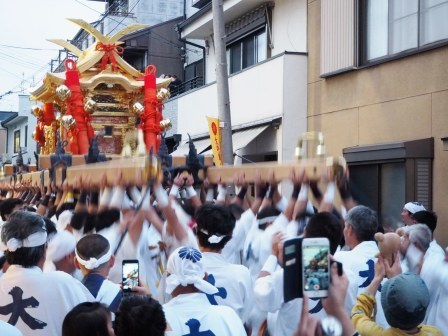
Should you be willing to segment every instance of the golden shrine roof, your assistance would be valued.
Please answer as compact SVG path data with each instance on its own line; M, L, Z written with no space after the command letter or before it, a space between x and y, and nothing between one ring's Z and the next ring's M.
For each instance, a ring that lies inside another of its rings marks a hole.
M80 75L80 84L82 90L94 90L96 86L102 83L115 85L116 84L120 85L128 92L140 91L144 84L144 75L124 60L120 55L119 49L121 44L118 40L122 37L130 33L143 28L147 26L140 24L133 24L121 30L113 36L105 36L94 27L83 20L77 19L67 19L78 25L96 38L96 42L86 50L82 51L78 48L65 40L57 39L48 40L68 49L78 57L76 65ZM42 84L38 87L28 89L31 95L31 99L35 100L44 101L52 100L55 95L55 91L58 86L65 83L65 72L60 72L56 73L47 73L44 78ZM112 72L112 65L108 64L103 70L100 64L104 56L110 58L112 53L116 70ZM156 84L158 89L168 86L172 79L156 78Z

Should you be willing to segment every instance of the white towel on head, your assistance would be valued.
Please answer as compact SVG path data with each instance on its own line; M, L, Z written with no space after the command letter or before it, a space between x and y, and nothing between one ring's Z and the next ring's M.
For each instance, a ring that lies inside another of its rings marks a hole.
M167 263L167 272L169 275L166 280L166 293L171 294L176 287L180 285L182 286L193 285L206 294L213 294L218 293L218 289L214 286L204 280L205 272L203 264L201 260L203 256L200 251L194 248L184 247L180 247L173 251L173 252L170 256Z
M54 263L59 261L74 251L76 246L76 241L75 237L71 233L66 230L62 230L57 232L52 238L49 242L46 254L46 259L44 265L44 271L46 272L56 270Z

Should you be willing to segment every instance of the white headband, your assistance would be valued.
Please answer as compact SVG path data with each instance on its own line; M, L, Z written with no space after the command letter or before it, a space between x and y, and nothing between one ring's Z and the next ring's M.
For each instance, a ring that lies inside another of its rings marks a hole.
M214 234L210 236L210 235L207 230L201 229L200 228L200 232L201 232L208 236L208 242L212 244L216 244L221 242L226 236L226 235L219 236Z
M110 260L112 253L110 247L109 249L106 254L105 254L101 257L98 259L92 257L88 260L85 260L81 258L78 254L77 249L75 249L75 251L76 257L79 263L89 270L92 270L97 268L101 265Z
M5 251L7 250L11 252L15 252L18 248L27 247L35 247L43 245L47 242L47 231L40 231L34 233L30 235L24 239L11 238L6 242L6 246L1 240L1 250Z
M261 225L266 224L270 222L274 222L275 220L278 216L270 216L260 219L258 219L258 224Z

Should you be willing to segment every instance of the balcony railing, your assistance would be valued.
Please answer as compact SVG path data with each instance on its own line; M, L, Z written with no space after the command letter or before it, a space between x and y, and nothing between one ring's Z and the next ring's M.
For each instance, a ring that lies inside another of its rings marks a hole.
M202 86L204 85L204 80L202 76L197 76L199 77L195 77L190 80L181 83L177 85L170 84L169 88L170 90L171 97L174 97L191 90Z

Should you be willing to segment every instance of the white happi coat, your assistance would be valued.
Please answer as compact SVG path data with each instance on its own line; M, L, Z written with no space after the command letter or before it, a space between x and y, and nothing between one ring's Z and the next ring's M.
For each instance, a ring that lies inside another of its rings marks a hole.
M5 336L23 336L23 334L15 327L5 322L0 320L0 335Z
M172 299L167 303L163 305L166 319L172 331L166 331L167 336L191 335L218 336L245 336L246 332L240 319L233 309L226 306L211 305L204 293L194 293L192 294L181 294Z
M208 282L218 288L219 293L215 295L207 295L209 302L214 305L224 305L233 308L243 322L245 322L252 306L252 285L249 271L245 266L241 265L232 264L226 261L220 253L202 252L204 269L208 275Z
M352 305L353 307L356 302L357 295L363 293L375 275L374 266L377 259L375 256L380 252L375 241L364 241L359 244L350 251L339 251L335 253L334 258L343 264L343 269L349 273L347 275L350 283L347 295L353 300ZM383 309L381 305L381 287L376 294L377 312L376 317L376 321L381 327L388 328L389 326L385 318ZM357 291L349 290L356 287L351 285L352 282L357 283ZM382 283L383 285L388 279L384 279Z
M0 280L0 319L11 324L16 326L24 335L37 336L57 336L61 335L63 319L70 310L80 303L88 301L94 301L94 298L83 284L65 272L57 271L45 273L38 267L25 268L17 265L11 265L5 274ZM12 314L11 309L16 309L19 315Z
M153 242L157 242L161 240L160 234L153 225L148 225L146 220L142 225L142 231L137 245L133 243L129 235L127 233L115 257L115 263L109 273L109 279L115 283L120 283L122 275L121 273L122 265L122 261L128 259L138 259L140 272L139 277L143 283L139 284L148 288L152 293L156 293L158 284L162 275L162 271L160 268L160 250L150 250L149 245ZM111 231L106 234L102 233L103 230L98 233L106 237L110 243L112 251L115 250L121 235L118 231L114 233Z
M277 335L292 336L300 321L300 313L302 309L303 300L300 298L295 299L288 302L284 302L284 269L278 266L275 272L267 276L256 279L254 290L254 300L257 306L262 310L268 312L268 327L271 335ZM327 316L320 299L309 299L309 313L318 319L321 319ZM351 300L347 295L345 302L345 309L349 315L352 309ZM356 291L357 288L355 283L350 283L347 291Z
M250 207L241 215L240 219L236 221L234 229L232 233L232 237L229 241L224 247L221 253L226 260L231 263L237 264L241 264L242 259L241 256L245 240L252 226L252 225L256 225L256 219L255 215Z
M448 263L444 258L439 255L431 253L428 253L429 249L425 255L420 275L428 288L430 296L430 301L426 313L424 324L435 326L440 329L443 335L448 335Z

